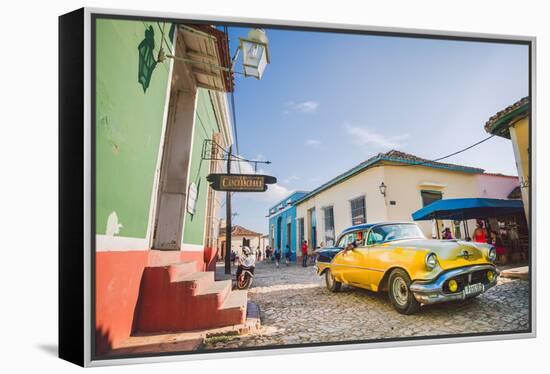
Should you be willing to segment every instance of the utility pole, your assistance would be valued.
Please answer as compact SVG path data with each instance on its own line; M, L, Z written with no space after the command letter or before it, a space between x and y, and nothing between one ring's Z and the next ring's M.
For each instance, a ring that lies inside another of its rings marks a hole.
M232 216L231 207L231 192L227 190L226 195L226 242L225 265L225 275L231 275L231 237L232 225L231 220ZM227 174L231 174L231 164L232 150L232 146L230 146L227 158Z

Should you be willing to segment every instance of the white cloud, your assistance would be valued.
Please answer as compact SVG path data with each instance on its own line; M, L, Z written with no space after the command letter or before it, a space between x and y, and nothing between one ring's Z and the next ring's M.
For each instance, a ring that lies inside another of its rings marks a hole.
M323 180L324 179L320 176L314 176L316 177L311 177L309 180L312 182L319 182Z
M289 184L295 181L300 180L300 177L293 175L290 176L282 180L283 183L285 184Z
M262 199L271 203L275 203L283 199L292 193L293 191L282 185L278 183L268 185L268 188L266 192L262 193Z
M292 193L293 191L284 186L278 183L268 185L267 191L258 193L257 192L249 193L237 193L241 196L246 196L247 199L257 199L265 202L274 203L281 200ZM232 171L235 173L250 174L255 174L254 165L248 162L239 162L237 167L233 165L236 165L238 163L232 163ZM263 169L258 165L257 174L269 174Z
M358 127L347 124L345 127L348 134L353 137L352 142L355 144L363 146L370 146L387 149L392 149L401 148L403 145L402 141L408 138L410 134L403 134L396 136L387 136L373 131L366 127Z
M319 103L314 101L308 101L296 102L293 101L286 103L287 110L285 110L285 113L292 111L304 113L312 113L316 112L319 106Z
M317 146L321 145L321 141L316 139L308 139L305 141L305 145L310 146Z

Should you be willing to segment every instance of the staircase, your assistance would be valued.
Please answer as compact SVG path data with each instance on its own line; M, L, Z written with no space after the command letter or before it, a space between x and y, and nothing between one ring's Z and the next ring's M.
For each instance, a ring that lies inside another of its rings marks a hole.
M196 262L184 262L165 266L146 267L142 277L139 297L136 309L134 328L135 332L146 333L168 331L188 331L214 328L245 323L247 308L247 291L232 291L232 280L214 281L214 272L196 272Z

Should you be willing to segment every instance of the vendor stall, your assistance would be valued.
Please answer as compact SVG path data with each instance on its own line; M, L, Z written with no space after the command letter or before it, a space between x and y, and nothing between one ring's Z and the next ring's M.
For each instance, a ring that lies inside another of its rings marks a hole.
M471 239L467 221L473 219L484 222L481 226L486 232L484 237L487 242L496 245L500 261L505 262L512 260L516 262L526 261L529 247L528 231L524 216L523 204L521 200L510 200L479 198L460 198L458 199L444 199L436 201L413 213L412 217L414 221L427 220L450 220L463 223L466 241Z

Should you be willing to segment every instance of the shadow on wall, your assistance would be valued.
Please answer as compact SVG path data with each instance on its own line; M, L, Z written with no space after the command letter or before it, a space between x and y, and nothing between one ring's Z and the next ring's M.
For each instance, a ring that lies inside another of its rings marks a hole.
M151 77L156 66L157 62L153 53L155 46L154 35L154 31L151 25L145 30L144 35L145 37L138 47L139 54L138 71L138 81L141 85L144 93L145 93L150 83Z
M96 350L95 354L98 356L103 355L111 351L113 347L112 346L112 341L110 337L108 332L103 330L101 327L97 328L96 326L95 339L95 346Z
M204 267L205 271L215 271L216 269L217 255L217 251L214 249L210 247L205 247L203 257L204 263Z

